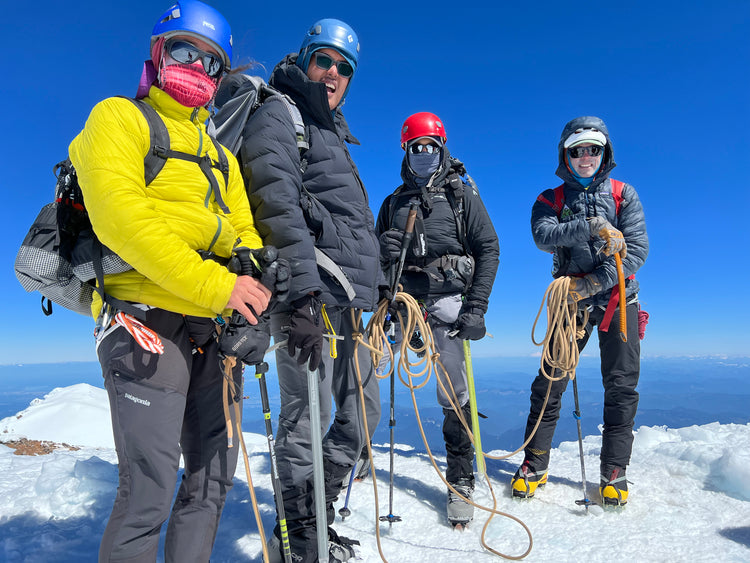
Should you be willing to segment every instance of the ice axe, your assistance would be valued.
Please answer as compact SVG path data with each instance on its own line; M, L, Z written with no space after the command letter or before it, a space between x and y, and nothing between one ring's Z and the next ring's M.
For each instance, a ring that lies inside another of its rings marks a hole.
M627 342L627 328L625 288L625 278L623 268L622 259L619 251L614 254L618 276L619 296L620 324L620 336L623 342Z
M318 551L317 562L322 563L327 562L329 558L328 547L328 535L323 454L322 447L322 436L320 412L319 383L319 369L310 369L308 364L307 373L309 411L313 460L313 471L314 499L316 519L316 531Z
M470 402L470 408L472 428L472 432L474 436L474 445L478 471L482 476L486 476L486 468L484 456L481 443L479 423L479 416L476 397L470 346L470 342L467 338L463 343L467 380Z

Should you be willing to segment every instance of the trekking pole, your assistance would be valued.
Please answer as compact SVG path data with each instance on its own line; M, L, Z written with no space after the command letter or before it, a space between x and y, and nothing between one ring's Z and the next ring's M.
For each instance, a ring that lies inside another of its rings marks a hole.
M573 382L574 400L575 406L574 417L576 418L578 433L579 452L581 465L582 479L582 486L584 497L582 500L576 500L575 504L585 506L587 511L589 506L595 504L595 503L588 498L586 488L586 480L584 458L582 439L581 414L579 404L577 382L577 378L573 377Z
M313 478L318 550L318 562L327 563L329 558L328 547L328 534L325 491L325 484L323 460L319 394L319 369L310 370L308 365L307 371L308 393L311 435L311 446L313 457Z
M623 342L627 342L627 327L626 312L625 283L625 279L620 251L614 254L618 274L619 296L620 322L620 336Z
M283 500L280 477L278 469L273 432L270 413L270 407L265 375L269 367L265 361L255 365L255 376L258 380L260 389L260 394L270 457L272 482L275 499L281 537L282 550L285 563L291 563L291 553Z
M357 468L356 462L350 474L349 482L346 495L345 500L343 507L339 509L339 513L342 517L342 522L347 517L351 515L351 511L348 506L351 490Z
M470 346L470 341L467 339L463 341L465 362L466 367L468 388L469 393L472 430L474 438L474 444L477 463L477 471L484 477L486 474L486 469L484 455L482 450L478 414L478 410L476 402L476 397Z
M393 501L394 479L394 442L395 414L395 378L394 374L395 370L392 370L390 377L390 418L389 422L390 436L390 460L389 493L389 515L379 517L380 521L388 521L390 526L394 522L401 522L401 517L393 514Z

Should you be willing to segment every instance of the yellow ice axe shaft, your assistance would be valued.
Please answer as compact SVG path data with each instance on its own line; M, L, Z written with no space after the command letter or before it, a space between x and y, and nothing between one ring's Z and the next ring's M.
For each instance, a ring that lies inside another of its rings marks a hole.
M617 270L618 278L619 294L620 328L620 336L623 342L627 342L627 326L625 289L625 280L622 261L620 251L614 254Z
M473 374L473 369L471 357L470 343L467 339L463 341L469 398L471 415L472 431L474 438L474 445L478 471L482 476L486 475L486 469L484 456L482 450L475 388Z

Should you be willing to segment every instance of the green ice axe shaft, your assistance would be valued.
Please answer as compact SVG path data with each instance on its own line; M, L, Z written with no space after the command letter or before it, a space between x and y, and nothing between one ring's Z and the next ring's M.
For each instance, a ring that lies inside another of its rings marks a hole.
M395 302L396 292L403 269L407 252L413 237L414 228L417 212L417 203L411 203L404 232L397 270L391 289L392 299L392 303Z
M484 456L482 450L477 406L470 346L470 342L467 338L463 343L468 386L470 407L472 428L472 432L474 437L474 444L477 463L477 469L481 476L486 475L486 469Z

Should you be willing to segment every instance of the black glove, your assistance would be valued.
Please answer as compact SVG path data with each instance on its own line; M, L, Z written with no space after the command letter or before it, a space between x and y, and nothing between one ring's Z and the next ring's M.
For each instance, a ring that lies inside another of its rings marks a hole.
M484 337L486 333L484 318L484 314L482 310L469 304L464 304L462 307L454 326L457 331L456 337L465 340L478 340Z
M270 334L267 316L259 317L258 325L250 325L242 314L234 312L230 320L224 327L219 337L219 352L223 357L234 356L248 365L257 365L263 361L265 353L270 343Z
M318 368L322 355L324 329L321 314L321 301L316 297L309 294L292 302L293 309L291 314L287 349L290 356L294 357L299 348L299 354L296 361L301 365L309 360L309 369L313 370Z
M417 350L421 350L417 354L417 358L423 358L426 354L426 348L424 348L424 342L419 331L419 329L415 329L410 339L409 345L412 349Z
M240 275L248 275L257 279L268 289L272 292L277 300L283 302L288 298L290 285L291 271L288 261L278 257L278 250L273 246L267 245L259 249L250 249L246 247L236 247L233 251L232 257L228 265L229 270Z
M385 300L389 303L393 300L394 295L391 291L390 287L386 286L379 286L378 291L379 295L378 300L379 303Z
M399 260L401 251L404 233L402 231L395 229L389 229L381 234L379 238L380 248L380 259L382 264L389 265Z

